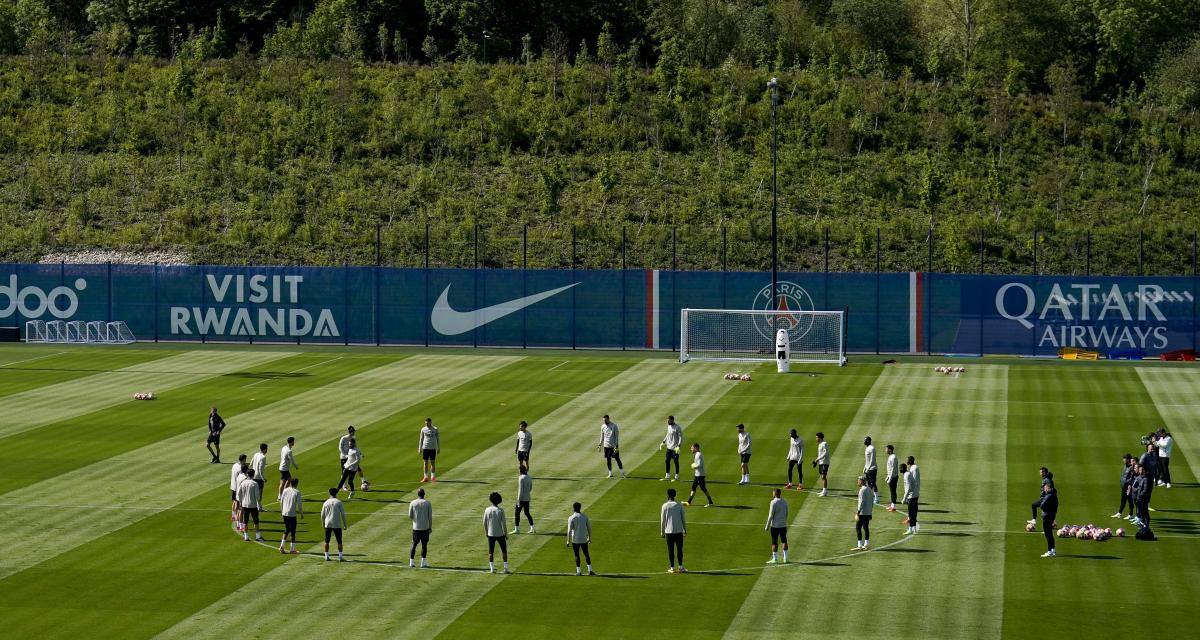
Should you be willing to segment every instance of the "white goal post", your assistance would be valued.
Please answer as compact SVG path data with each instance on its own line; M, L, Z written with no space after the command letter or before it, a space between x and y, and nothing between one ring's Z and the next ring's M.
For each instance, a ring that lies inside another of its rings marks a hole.
M50 321L32 320L26 322L24 340L29 343L82 344L129 344L137 342L136 338L124 321L72 321L66 322L59 320Z
M681 309L680 363L691 361L763 362L775 360L776 330L781 328L788 329L790 341L790 361L800 363L835 363L841 366L846 364L846 311L790 311L715 309Z

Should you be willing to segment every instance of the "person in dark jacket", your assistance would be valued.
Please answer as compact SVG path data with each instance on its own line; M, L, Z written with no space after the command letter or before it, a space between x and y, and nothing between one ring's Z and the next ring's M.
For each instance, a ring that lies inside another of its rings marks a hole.
M1028 523L1035 527L1039 510L1041 511L1043 530L1047 543L1048 551L1041 557L1056 557L1054 530L1055 519L1059 504L1057 493L1053 479L1053 474L1044 466L1039 469L1042 481L1040 498L1032 504L1032 511L1033 517Z
M1124 466L1122 470L1120 483L1121 495L1120 505L1118 511L1111 517L1116 518L1122 518L1127 503L1129 507L1129 518L1132 518L1134 514L1134 502L1131 495L1131 488L1133 481L1133 459L1131 454L1127 453L1123 455Z
M1143 473L1149 477L1151 484L1153 484L1157 481L1159 473L1159 459L1158 448L1154 445L1152 441L1145 441L1145 450L1141 455L1138 461L1139 465L1143 468Z
M1153 484L1151 477L1144 467L1136 464L1135 478L1130 491L1136 507L1136 515L1132 522L1140 528L1148 528L1150 523L1149 508L1150 497Z

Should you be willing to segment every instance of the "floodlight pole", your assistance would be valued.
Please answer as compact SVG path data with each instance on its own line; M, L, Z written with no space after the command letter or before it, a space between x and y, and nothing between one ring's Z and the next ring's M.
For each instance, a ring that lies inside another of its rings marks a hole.
M772 177L771 188L772 194L771 217L771 309L776 309L778 305L778 253L777 230L777 125L778 83L777 78L772 77L768 83L771 95L772 149Z

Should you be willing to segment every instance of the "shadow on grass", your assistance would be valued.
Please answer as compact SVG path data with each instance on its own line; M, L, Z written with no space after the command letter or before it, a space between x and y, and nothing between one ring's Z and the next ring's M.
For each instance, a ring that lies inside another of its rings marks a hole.
M929 523L932 524L966 526L978 524L977 522L967 521L938 520L930 520Z
M1061 554L1056 557L1065 558L1073 558L1093 560L1121 560L1124 558L1108 555L1098 555L1076 554Z
M238 372L222 374L223 377L264 380L292 379L306 377L313 375L307 372L285 372L265 371L263 372Z
M710 508L720 509L743 510L749 510L753 508L751 506L743 505L727 505L713 504Z
M458 480L438 480L436 484L468 484L485 485L490 483L483 481Z
M552 477L540 476L534 475L533 478L540 481L542 480L549 481L577 482L581 481L577 478L561 477ZM630 478L634 478L631 475Z
M721 576L725 577L732 576L750 576L755 574L747 572L743 572L719 570L713 570L709 571L701 570L689 570L690 575L691 574L713 576Z
M954 537L973 537L975 534L963 532L923 532L917 535L924 536L931 536Z
M541 572L524 571L512 575L521 576L532 576L558 578L570 578L574 579L585 578L622 579L648 579L650 576L621 574L617 573L611 574L598 573L592 576L568 574L569 573Z
M850 565L845 563L829 562L800 562L799 564L806 566L823 567L846 567Z
M879 549L878 552L893 553L931 553L934 551L930 549L914 548L889 548L885 549Z

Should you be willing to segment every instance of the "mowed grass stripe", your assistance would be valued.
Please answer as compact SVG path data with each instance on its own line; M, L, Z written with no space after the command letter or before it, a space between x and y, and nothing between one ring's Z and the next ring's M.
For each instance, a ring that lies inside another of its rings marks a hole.
M822 369L822 376L777 375L760 365L751 384L720 380L720 369L701 370L714 394L725 393L700 415L680 411L675 399L663 398L644 438L653 446L665 435L665 414L674 412L684 427L685 443L701 442L716 508L701 507L706 501L701 494L686 514L689 530L685 545L687 576L665 574L667 559L665 545L659 535L658 515L667 487L675 487L686 500L692 476L690 454L684 452L679 482L662 481L665 455L657 450L635 470L638 482L622 482L585 508L595 528L591 554L601 578L561 579L519 576L499 584L440 634L440 638L484 637L510 638L573 635L581 637L656 637L719 638L752 588L759 572L740 569L759 566L768 556L769 537L762 529L772 486L785 484L789 429L796 428L809 439L817 429L836 437L848 422L880 370L876 365ZM573 572L573 554L561 542L548 544L522 564L522 572ZM744 422L752 437L751 486L737 486L740 473L735 424ZM532 598L543 604L536 617L502 615ZM570 508L565 504L555 509L554 531L562 531ZM786 492L793 510L807 498L804 493ZM687 603L681 611L664 603ZM680 370L694 376L694 363Z
M246 369L295 354L288 352L260 351L211 351L197 350L162 358L83 378L31 389L4 398L5 420L0 423L0 437L9 436L122 403L134 402L132 394L139 391L152 391L160 393L190 384L206 378Z
M38 349L33 352L0 347L0 398L20 393L31 389L83 378L166 357L168 353L160 351L100 348L53 351Z
M578 500L590 505L607 491L642 482L604 478L603 456L595 450L601 416L608 412L621 427L622 456L629 469L654 454L661 435L658 428L668 408L687 421L716 401L727 388L712 384L719 375L714 367L702 365L681 370L676 363L653 360L641 362L569 401L531 424L535 439L531 462L534 476L533 513L543 532L561 532L571 502ZM397 566L334 567L302 557L277 569L215 603L202 613L167 632L164 637L187 637L203 630L230 634L269 613L276 601L289 601L299 610L316 611L305 631L315 636L338 633L342 623L336 612L341 605L305 586L329 580L333 571L348 593L355 593L356 634L365 637L431 637L505 578L478 572L411 571ZM479 520L492 489L506 496L503 506L511 522L515 506L516 461L512 449L515 424L509 422L501 426L507 437L491 445L481 442L470 449L471 457L428 491L436 514L430 559L433 566L478 569L486 567L486 547ZM407 504L391 504L352 525L348 535L349 551L366 554L360 559L406 564L411 526L406 517ZM510 555L515 571L523 571L524 563L546 544L561 545L561 536L541 534L510 536ZM568 365L545 375L549 379L572 367ZM438 593L436 609L431 607L430 593ZM537 579L517 574L507 580ZM539 594L553 585L535 586ZM407 492L400 496L405 502L413 496Z
M22 549L22 554L0 557L0 576L7 576L154 514L153 508L165 510L214 487L228 487L229 465L209 465L200 448L204 441L187 432L1 496L7 505L78 503L81 495L103 506L133 505L142 510L126 512L109 508L81 513L75 510L38 510L27 513L19 506L0 506L0 515L14 520L19 512L22 527L9 536L9 542ZM415 356L352 376L229 419L241 426L221 438L226 454L255 451L259 442L280 443L289 435L297 437L297 451L303 451L327 439L347 423L374 421L515 360L511 357L473 358L461 356ZM140 474L147 480L138 483Z
M1197 391L1200 387L1200 372L1194 369L1138 368L1137 372L1174 441L1170 467L1173 485L1179 484L1181 488L1191 488L1200 476L1200 469L1197 465L1200 456L1193 447L1200 443L1200 400L1197 396ZM1162 501L1170 494L1172 502L1178 498L1177 494L1171 494L1171 490L1158 491L1152 496Z
M395 360L391 357L332 358L324 354L309 353L282 358L259 366L207 378L197 383L166 391L150 402L128 402L0 439L0 503L6 500L3 494L148 445L177 435L186 434L191 437L188 448L199 462L209 453L205 448L208 408L216 403L230 424L227 439L240 429L239 416L248 411Z
M853 521L855 480L863 468L863 437L871 435L876 446L881 496L871 524L871 546L880 548L903 538L902 512L891 514L884 510L890 497L885 482L886 444L894 444L900 461L913 454L922 473L922 531L916 537L892 547L815 566L782 567L764 571L724 635L729 638L784 638L804 629L839 638L883 637L894 634L897 622L888 603L903 611L905 633L924 638L998 637L1001 617L1003 554L995 536L957 531L965 528L986 530L1000 525L1006 500L1004 478L1007 372L1004 366L975 365L962 377L946 377L926 365L891 365L881 374L840 441L831 443L830 497L809 494L800 509L793 512L793 560L802 560L851 554L856 541ZM805 528L805 524L845 524L837 528ZM811 460L816 450L810 445L807 453Z
M1136 368L1112 368L1101 372L1077 372L1075 366L1043 364L1010 369L1010 396L1015 400L1037 400L1043 404L1011 403L1008 455L1010 492L1006 544L1004 637L1058 635L1112 637L1140 633L1146 623L1137 612L1180 610L1200 599L1200 590L1195 581L1197 540L1185 538L1144 543L1128 538L1102 542L1057 539L1058 559L1039 558L1046 549L1040 526L1038 533L1026 533L1020 529L1031 514L1030 503L1039 496L1039 465L1052 469L1061 501L1057 522L1129 528L1128 522L1109 518L1119 506L1119 482L1123 453L1138 454L1140 437L1164 423ZM1155 634L1189 636L1195 632L1188 616L1163 615L1154 617ZM1154 491L1152 505L1159 509L1193 509L1194 499L1187 490ZM1179 512L1170 515L1175 534L1195 534L1200 530L1194 513ZM1157 588L1139 588L1131 585L1149 575Z
M290 559L256 545L245 544L231 532L225 511L229 493L221 489L204 492L174 509L158 513L136 526L114 532L65 555L0 583L0 594L12 603L12 618L25 636L48 630L55 635L76 637L82 629L103 628L107 634L123 637L144 637L163 630ZM360 415L358 431L366 456L365 463L378 489L360 495L348 505L353 529L348 534L351 558L360 550L358 525L363 516L392 503L417 485L416 433L425 415L437 417L444 428L443 476L484 446L509 436L518 417L536 418L633 362L600 362L545 379L546 362L519 360L497 369L465 357L455 370L480 372L480 376L373 422ZM344 430L333 426L325 432L331 438L301 452L298 461L309 516L300 525L301 542L307 545L319 539L320 525L317 516L325 488L336 478L336 439ZM309 634L298 627L311 613L293 608L294 623L277 625L254 622L254 635ZM48 601L70 590L71 609L54 611L62 623L44 618ZM162 553L140 553L137 566L121 565L131 548L156 549ZM273 512L264 519L269 537L278 536L280 519ZM211 637L223 623L219 618L200 636ZM293 583L288 586L315 593L312 584ZM436 380L438 373L421 366L413 374L424 371ZM407 540L403 523L395 533ZM273 609L266 620L279 619Z

